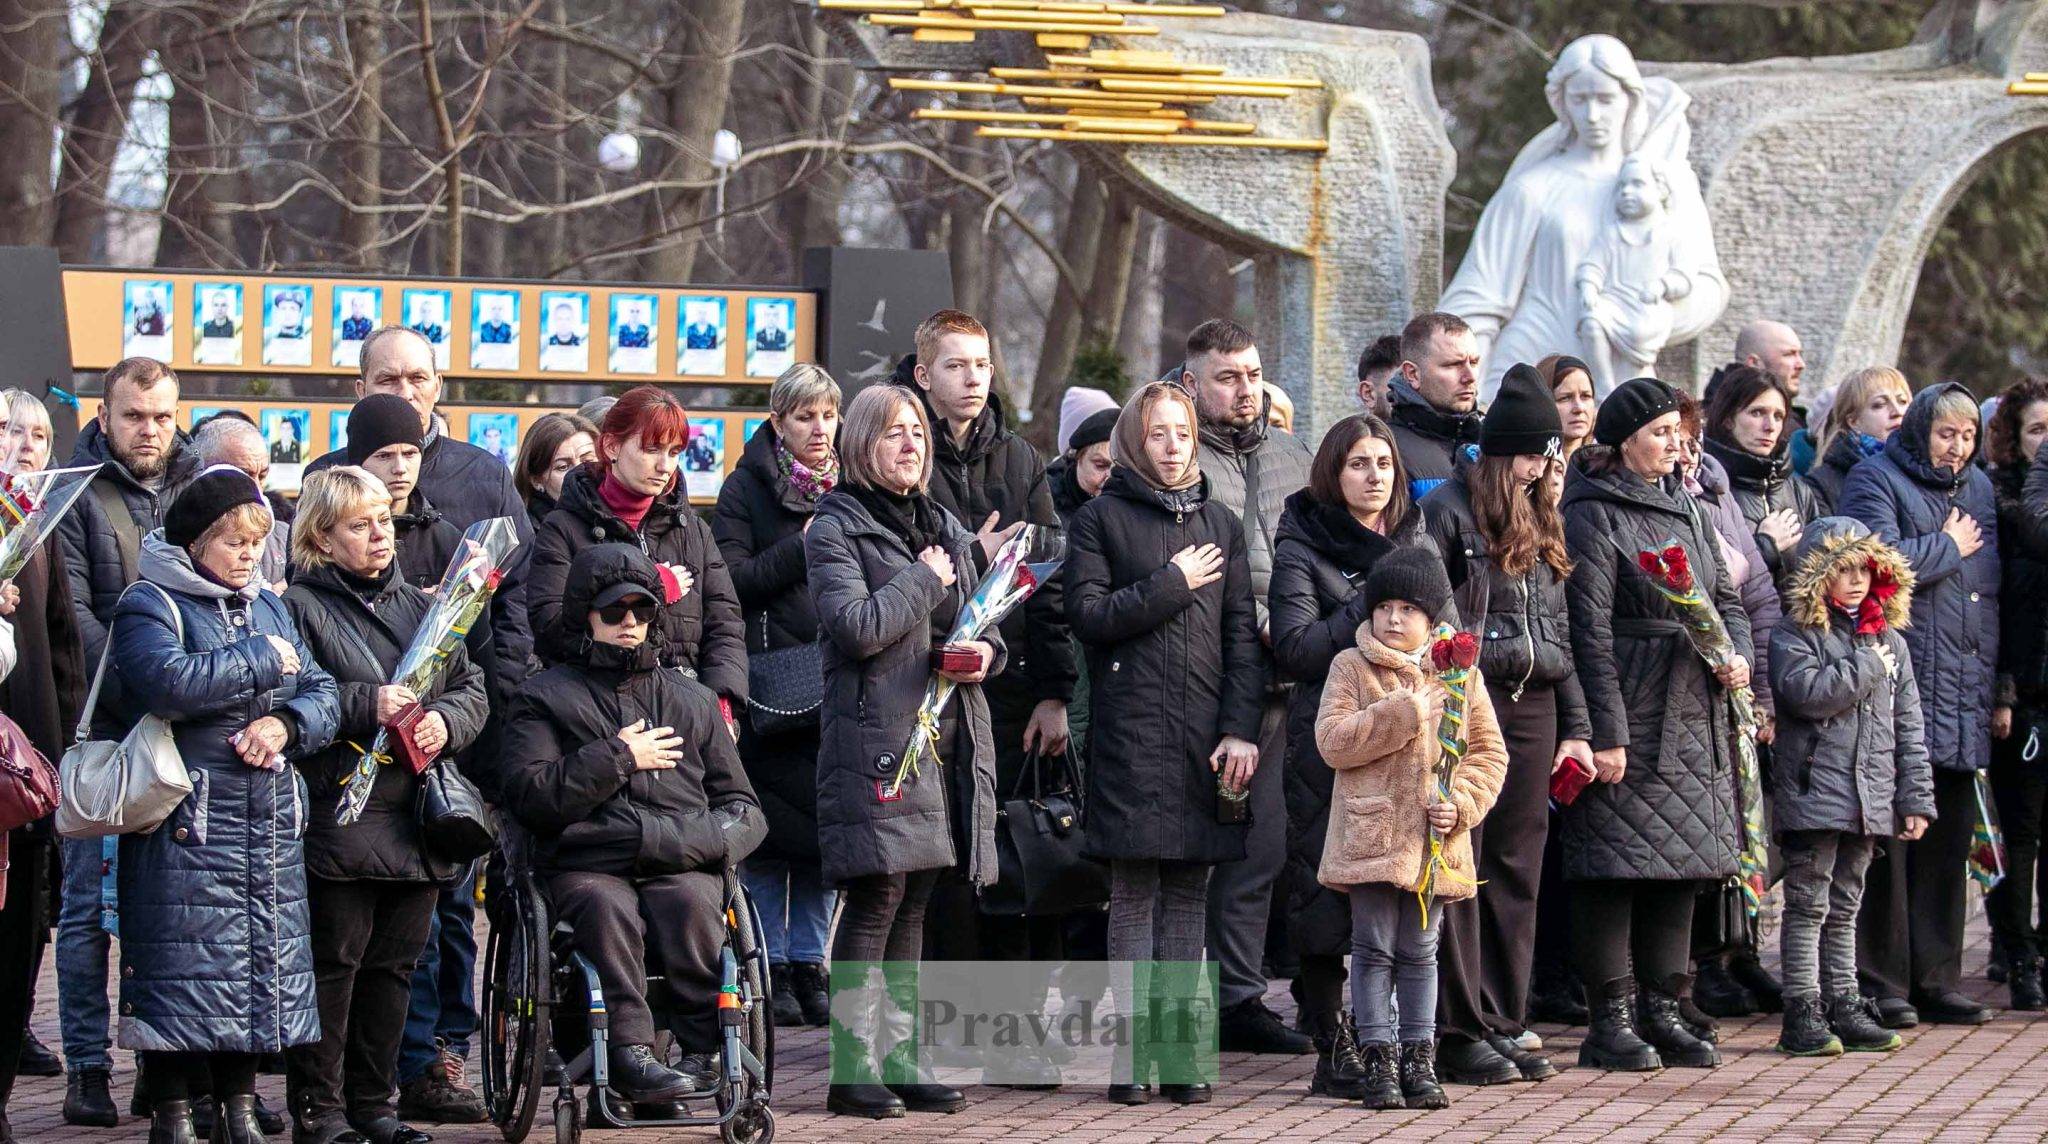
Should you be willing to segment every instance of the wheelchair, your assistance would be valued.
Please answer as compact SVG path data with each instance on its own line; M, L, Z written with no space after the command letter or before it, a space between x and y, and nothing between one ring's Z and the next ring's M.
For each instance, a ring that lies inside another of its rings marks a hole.
M519 839L506 838L487 875L486 910L490 921L481 1004L483 1030L482 1095L489 1116L509 1143L523 1141L533 1128L546 1090L554 1090L551 1110L556 1144L577 1144L585 1127L632 1128L716 1127L726 1144L771 1144L776 1127L769 1096L773 1077L773 1033L770 972L759 916L732 868L724 870L722 976L717 1003L721 1039L717 1088L684 1098L684 1117L636 1118L631 1106L606 1086L609 1064L607 1007L594 965L576 950L572 932L556 920L537 879L519 856ZM658 1040L656 1052L672 1066L679 1053L666 1032ZM663 982L650 976L649 998L660 1015ZM578 1086L587 1086L587 1098L578 1099Z

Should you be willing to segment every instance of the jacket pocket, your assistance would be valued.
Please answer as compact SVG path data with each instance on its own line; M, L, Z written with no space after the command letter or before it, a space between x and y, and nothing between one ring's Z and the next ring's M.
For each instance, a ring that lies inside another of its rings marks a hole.
M182 802L168 821L172 840L181 846L196 847L204 845L209 822L210 799L210 773L200 766L187 772L193 784L193 791Z
M1343 825L1339 858L1347 862L1365 861L1385 856L1392 846L1393 808L1391 799L1384 796L1344 796L1342 805Z

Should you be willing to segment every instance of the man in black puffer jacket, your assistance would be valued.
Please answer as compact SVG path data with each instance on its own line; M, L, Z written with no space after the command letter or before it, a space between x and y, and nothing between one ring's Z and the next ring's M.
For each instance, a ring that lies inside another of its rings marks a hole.
M1033 448L1005 425L1002 401L993 393L990 337L980 322L959 310L941 310L919 325L908 386L922 399L934 434L930 495L968 529L977 530L976 568L960 577L971 588L1019 524L1060 527L1043 461ZM1068 750L1067 712L1078 671L1058 580L1044 585L1001 623L1001 631L1012 656L1004 673L985 685L995 740L999 798L1011 790L1032 756L1056 756ZM1063 955L1057 917L1017 926L976 916L975 904L960 884L947 882L936 892L930 909L937 924L927 926L929 952L953 957L1052 958ZM977 933L975 947L953 946L948 939Z
M1261 644L1270 649L1272 640L1268 590L1273 571L1275 538L1288 497L1308 485L1310 453L1300 440L1268 424L1261 360L1251 332L1228 319L1212 319L1190 332L1181 384L1195 399L1199 424L1199 467L1209 483L1209 497L1243 523ZM1221 1044L1225 1050L1289 1054L1310 1052L1314 1045L1308 1036L1288 1030L1264 1004L1266 955L1274 900L1287 851L1287 818L1284 783L1287 711L1286 689L1275 685L1264 698L1258 739L1259 765L1251 781L1251 823L1244 859L1219 864L1209 882L1208 945L1219 964ZM1268 650L1261 650L1267 679L1277 679Z
M1401 370L1390 380L1390 424L1399 454L1410 479L1411 497L1417 501L1453 476L1459 459L1476 459L1481 419L1477 407L1480 353L1475 335L1460 317L1435 311L1417 316L1401 332Z
M767 833L764 820L712 691L660 665L655 652L667 615L662 578L650 559L631 545L612 543L583 548L570 565L561 612L542 637L563 658L516 693L507 709L505 806L535 837L535 861L558 911L598 970L611 1014L613 1087L635 1102L667 1102L715 1086L724 872L750 854ZM654 1020L645 994L649 962L663 966L676 1001L669 1018L685 1056L678 1071L653 1056Z

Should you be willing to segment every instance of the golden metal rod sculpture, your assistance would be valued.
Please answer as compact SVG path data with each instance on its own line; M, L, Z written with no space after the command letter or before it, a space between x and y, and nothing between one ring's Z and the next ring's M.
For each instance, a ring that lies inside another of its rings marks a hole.
M1232 146L1318 152L1328 151L1328 144L1325 140L1247 136L1172 135L1164 136L1124 133L1093 133L1057 130L987 126L977 129L977 136L993 138L1038 139L1066 142L1220 146Z

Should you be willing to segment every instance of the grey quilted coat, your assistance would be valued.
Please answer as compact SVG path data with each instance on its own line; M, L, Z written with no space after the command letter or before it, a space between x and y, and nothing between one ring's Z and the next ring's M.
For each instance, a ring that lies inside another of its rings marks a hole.
M1576 666L1591 718L1594 749L1627 748L1627 768L1620 783L1592 783L1563 814L1563 857L1567 879L1707 880L1734 874L1739 835L1734 768L1734 724L1729 698L1680 627L1680 614L1636 565L1639 551L1683 544L1702 592L1721 616L1733 644L1747 658L1753 646L1748 618L1722 565L1719 544L1703 509L1684 493L1675 475L1653 485L1620 464L1612 450L1592 445L1574 456L1562 500L1568 550L1576 566L1567 587Z
M1773 773L1774 828L1778 831L1819 830L1892 837L1908 814L1935 817L1932 780L1922 733L1922 709L1908 647L1899 629L1909 623L1913 576L1903 557L1852 518L1825 517L1808 524L1786 587L1791 610L1773 630L1770 647L1774 678L1779 681L1779 727ZM1858 619L1829 604L1825 586L1836 571L1867 563L1896 588L1882 603L1883 631L1859 633ZM1896 658L1897 674L1888 671L1876 650L1887 646Z

